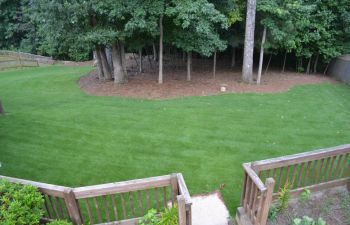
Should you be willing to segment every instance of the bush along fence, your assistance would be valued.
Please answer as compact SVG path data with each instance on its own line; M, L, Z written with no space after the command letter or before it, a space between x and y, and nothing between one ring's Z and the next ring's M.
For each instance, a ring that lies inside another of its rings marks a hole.
M313 191L319 191L330 188L347 185L348 190L350 191L350 144L340 146L287 156L248 163L243 164L245 175L241 198L241 205L237 210L236 219L237 225L266 225L270 207L273 201L276 200L278 192L281 188L288 186L290 190L291 197L297 197L306 189Z
M192 225L191 204L192 206L191 198L181 173L168 175L127 181L75 188L54 185L13 178L0 175L0 179L5 179L13 183L18 183L26 185L31 185L38 188L45 200L45 214L41 221L48 222L57 219L62 219L70 221L74 224L78 225L85 224L100 224L107 225L111 224L132 225L137 224L140 218L144 216L150 208L154 208L159 212L164 209L176 205L178 209L179 225Z

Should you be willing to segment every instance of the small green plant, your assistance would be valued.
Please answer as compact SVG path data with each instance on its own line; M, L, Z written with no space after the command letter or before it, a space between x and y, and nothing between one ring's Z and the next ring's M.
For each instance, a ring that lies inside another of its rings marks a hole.
M178 225L178 212L176 204L175 206L171 208L167 208L161 213L160 220L158 224L159 225Z
M281 188L280 189L278 193L278 204L277 208L279 212L282 211L283 211L288 208L288 204L290 199L290 186L288 182L286 182L284 186Z
M315 220L307 216L304 216L302 219L298 218L294 219L292 225L326 225L326 222L321 218L319 218L319 219L315 221Z
M141 219L140 219L138 224L141 225L178 225L178 212L176 204L175 206L171 208L167 208L158 215L156 210L154 209L149 210L145 216Z
M305 202L310 199L311 195L311 191L307 188L305 188L300 195L299 198L301 202Z
M9 182L4 180L0 180L0 225L35 225L39 224L40 219L44 213L43 208L44 200L41 194L35 187L28 185L13 184Z
M277 218L278 212L278 208L276 206L272 206L274 207L271 207L269 211L268 218L270 220L276 220Z
M70 222L65 221L67 220L55 220L51 222L46 225L74 225Z

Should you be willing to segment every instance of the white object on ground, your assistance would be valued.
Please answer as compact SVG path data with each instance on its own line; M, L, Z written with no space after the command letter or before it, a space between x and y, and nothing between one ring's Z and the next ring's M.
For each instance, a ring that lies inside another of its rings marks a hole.
M192 225L228 225L229 219L229 212L221 198L219 193L215 191L215 193L207 195L201 196L193 196L192 199L193 204L192 205Z

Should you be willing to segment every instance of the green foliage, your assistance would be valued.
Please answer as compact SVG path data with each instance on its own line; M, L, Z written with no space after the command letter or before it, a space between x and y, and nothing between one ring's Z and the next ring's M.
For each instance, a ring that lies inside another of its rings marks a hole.
M306 188L305 188L300 195L299 198L301 202L304 202L310 199L311 195L311 193L310 189Z
M280 189L278 193L278 204L277 208L279 212L282 211L283 211L288 208L288 206L290 198L290 186L288 182L281 188Z
M46 225L74 225L70 222L65 221L67 220L55 220L51 222Z
M319 218L319 219L315 221L315 220L307 216L304 216L302 219L298 218L294 219L292 225L326 225L326 222L321 218Z
M270 220L276 220L277 218L278 212L278 208L274 206L273 206L269 209L268 218Z
M171 208L165 208L164 211L161 212L160 215L157 215L157 211L154 209L149 210L145 216L139 220L139 225L178 225L178 211L177 206L175 206Z
M42 209L44 201L42 196L35 187L28 185L13 184L9 182L4 180L0 180L0 224L5 225L35 225L39 224L39 221L43 214L43 210Z

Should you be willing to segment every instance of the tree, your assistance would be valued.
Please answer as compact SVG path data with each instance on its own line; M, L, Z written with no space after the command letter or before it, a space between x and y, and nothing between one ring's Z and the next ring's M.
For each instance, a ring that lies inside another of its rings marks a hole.
M166 10L166 15L170 17L174 22L175 26L171 34L171 38L170 40L172 44L186 52L187 52L187 81L191 80L192 51L208 57L217 51L223 51L226 47L226 42L220 38L216 28L219 27L227 30L228 24L227 18L217 10L215 9L214 5L204 0L197 0L193 1L189 0L174 0L172 5L169 6Z

